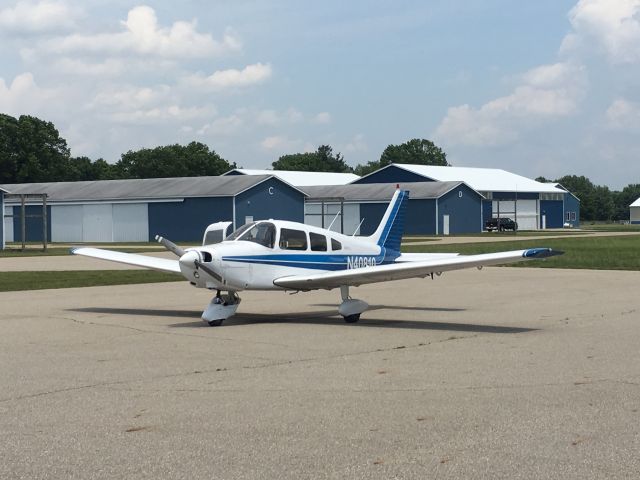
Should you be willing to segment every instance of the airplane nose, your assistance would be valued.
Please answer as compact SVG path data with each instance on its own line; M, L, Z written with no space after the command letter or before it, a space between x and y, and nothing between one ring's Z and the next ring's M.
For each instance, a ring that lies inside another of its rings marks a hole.
M199 277L195 274L197 273L196 262L200 261L200 254L196 251L188 251L182 255L179 260L180 269L183 275L188 280L193 281L193 277Z

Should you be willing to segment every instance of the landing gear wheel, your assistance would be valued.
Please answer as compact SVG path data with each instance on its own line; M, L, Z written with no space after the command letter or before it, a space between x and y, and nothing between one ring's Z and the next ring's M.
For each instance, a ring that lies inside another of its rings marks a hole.
M207 322L209 326L213 327L222 325L224 319L218 319L216 320L212 320Z
M346 323L357 323L360 318L360 314L354 314L352 315L344 316L344 319Z

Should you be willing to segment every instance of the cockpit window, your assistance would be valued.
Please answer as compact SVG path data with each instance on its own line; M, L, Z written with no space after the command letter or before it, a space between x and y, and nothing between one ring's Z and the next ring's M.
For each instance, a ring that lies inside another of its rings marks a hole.
M252 222L246 224L242 226L237 229L226 238L226 240L235 240L249 229L254 226L256 222Z
M260 244L269 248L273 248L275 239L276 228L273 224L266 222L261 222L250 226L250 227L243 232L241 232L237 240L242 241L248 241Z

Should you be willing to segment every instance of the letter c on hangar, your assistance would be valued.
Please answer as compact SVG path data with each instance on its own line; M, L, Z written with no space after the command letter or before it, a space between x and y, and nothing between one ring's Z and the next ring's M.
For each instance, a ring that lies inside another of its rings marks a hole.
M274 193L274 187L272 186L268 188L268 191L269 195L273 195Z

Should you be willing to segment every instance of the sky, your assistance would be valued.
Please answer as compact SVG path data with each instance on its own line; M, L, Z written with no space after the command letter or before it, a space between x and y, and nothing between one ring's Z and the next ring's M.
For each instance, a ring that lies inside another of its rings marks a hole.
M15 116L27 114L54 122L74 155L116 162L125 151L176 143L203 142L226 159L246 168L267 168L283 154L315 150L320 144L330 144L352 166L378 159L386 146L417 138L428 138L444 149L454 166L501 168L533 178L578 174L615 190L640 181L640 0L539 0L519 3L512 0L344 1L301 2L282 0L210 0L133 2L122 0L0 0L0 112Z

